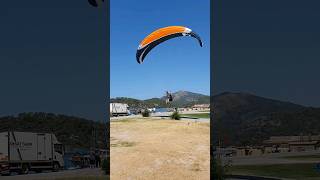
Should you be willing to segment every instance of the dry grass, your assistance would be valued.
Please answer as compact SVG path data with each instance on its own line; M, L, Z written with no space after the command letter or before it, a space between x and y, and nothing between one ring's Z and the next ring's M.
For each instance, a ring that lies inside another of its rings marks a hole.
M111 179L137 179L142 180L157 179L200 179L202 180L209 179L210 157L209 149L210 141L209 137L210 131L209 123L205 122L198 122L166 120L156 120L145 118L130 120L123 121L111 122Z

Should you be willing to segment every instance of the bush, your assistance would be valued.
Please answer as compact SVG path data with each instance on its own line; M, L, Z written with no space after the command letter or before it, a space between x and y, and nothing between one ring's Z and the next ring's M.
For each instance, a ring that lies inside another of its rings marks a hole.
M106 160L108 159L103 159L101 167L103 171L104 171L106 175L109 175L110 173L110 163Z
M145 117L149 117L150 115L150 114L149 110L145 109L146 110L142 111L142 116Z
M181 118L180 114L176 111L174 112L173 112L171 116L170 115L171 119L177 120L180 120Z

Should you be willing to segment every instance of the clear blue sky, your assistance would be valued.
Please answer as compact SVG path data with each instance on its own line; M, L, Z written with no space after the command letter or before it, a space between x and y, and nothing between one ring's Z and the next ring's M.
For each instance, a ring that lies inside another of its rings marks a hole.
M107 84L109 80L107 74L107 53L106 14L105 7L99 9L91 7L86 0L61 0L51 1L34 0L30 1L2 1L0 7L0 20L1 24L0 33L0 116L17 114L23 112L49 112L82 117L94 120L103 120L107 119L106 108Z
M320 1L280 0L272 0L264 1L248 0L244 1L234 0L226 1L214 1L214 20L213 18L214 26L212 30L214 35L213 69L211 69L214 73L212 79L214 92L217 93L228 91L247 92L262 96L309 106L320 107L320 85L319 81L320 73L319 69L320 65L320 26L319 21L320 13L319 9L320 5Z
M193 1L181 1L164 0L157 2L152 2L147 0L133 1L125 1L111 0L111 47L110 51L111 62L110 79L111 97L131 97L141 99L163 96L166 90L173 91L183 90L201 93L209 95L210 91L210 13L209 0ZM136 63L136 50L140 42L146 35L159 28L173 25L180 25L188 27L200 35L205 46L201 48L195 39L188 37L181 37L172 39L161 44L153 49L147 56L143 64Z

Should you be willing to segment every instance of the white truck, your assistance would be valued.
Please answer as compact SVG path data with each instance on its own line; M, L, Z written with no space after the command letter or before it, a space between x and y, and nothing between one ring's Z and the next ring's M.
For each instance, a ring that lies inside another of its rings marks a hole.
M130 107L126 104L122 103L110 103L110 115L113 116L125 116L129 115L130 111L129 113L128 107Z
M33 171L40 172L43 170L50 170L57 171L64 166L63 154L64 155L63 145L59 142L54 134L44 133L20 132L12 131L0 132L0 175L9 174L12 172L16 172L20 174L28 174L29 171Z

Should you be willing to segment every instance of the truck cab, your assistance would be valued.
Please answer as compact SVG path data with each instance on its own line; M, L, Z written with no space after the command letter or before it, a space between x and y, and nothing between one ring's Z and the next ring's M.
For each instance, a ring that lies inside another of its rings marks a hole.
M60 168L64 167L64 158L63 160L64 152L64 148L63 144L58 141L55 135L51 135L54 137L52 137L52 141L54 149L53 154L53 167L54 165L53 169L56 170Z

